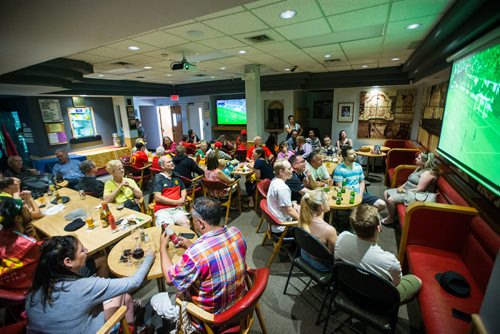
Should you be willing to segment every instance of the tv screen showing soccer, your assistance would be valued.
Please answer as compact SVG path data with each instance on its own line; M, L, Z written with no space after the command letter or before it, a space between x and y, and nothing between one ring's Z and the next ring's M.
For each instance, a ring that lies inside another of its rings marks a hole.
M217 121L219 125L243 125L247 123L246 108L246 99L229 99L227 100L217 100L216 105Z
M498 169L500 158L500 84L499 80L500 66L500 43L489 43L473 52L453 62L446 102L440 139L438 147L438 152L497 195L500 195L500 173Z

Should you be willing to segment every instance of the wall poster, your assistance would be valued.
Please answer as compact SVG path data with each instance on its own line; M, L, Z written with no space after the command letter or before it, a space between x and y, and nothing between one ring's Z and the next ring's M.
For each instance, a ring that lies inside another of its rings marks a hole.
M53 122L63 122L62 114L61 113L60 104L58 99L40 99L38 100L41 112L41 113L44 123Z
M410 139L411 131L411 127L415 106L416 90L377 89L360 92L360 111L358 125L358 138L395 139Z

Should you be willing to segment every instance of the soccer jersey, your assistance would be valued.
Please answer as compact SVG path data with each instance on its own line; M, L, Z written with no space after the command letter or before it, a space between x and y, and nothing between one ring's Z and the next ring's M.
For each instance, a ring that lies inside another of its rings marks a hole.
M162 196L173 200L177 200L181 198L181 191L185 189L185 186L182 180L172 175L170 179L164 173L160 173L155 176L152 193L161 193ZM154 209L154 213L162 209L176 207L176 205L160 203L156 201Z

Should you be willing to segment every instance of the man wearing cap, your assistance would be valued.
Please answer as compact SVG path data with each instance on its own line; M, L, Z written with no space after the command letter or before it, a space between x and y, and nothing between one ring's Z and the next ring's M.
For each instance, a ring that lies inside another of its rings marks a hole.
M240 134L241 135L237 137L236 142L237 149L243 149L243 150L247 148L246 143L247 145L247 131L245 130L241 130Z
M220 159L228 160L232 160L232 157L223 151L222 150L223 145L222 144L220 141L216 141L212 144L211 142L211 148L209 148L206 154L208 155L209 154L213 152L216 153L217 158Z
M404 303L416 295L420 289L422 282L419 278L414 275L406 275L402 276L402 271L401 266L395 255L382 249L377 243L378 237L381 231L380 217L376 208L367 204L363 204L353 210L350 216L350 222L353 229L356 234L346 231L342 232L338 237L335 246L335 260L339 260L359 266L392 282L396 287L400 295L400 302Z

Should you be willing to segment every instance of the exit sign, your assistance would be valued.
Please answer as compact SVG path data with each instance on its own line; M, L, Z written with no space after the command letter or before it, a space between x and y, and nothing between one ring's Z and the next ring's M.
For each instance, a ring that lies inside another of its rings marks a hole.
M179 95L171 95L170 98L171 101L178 101L179 99Z

